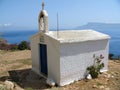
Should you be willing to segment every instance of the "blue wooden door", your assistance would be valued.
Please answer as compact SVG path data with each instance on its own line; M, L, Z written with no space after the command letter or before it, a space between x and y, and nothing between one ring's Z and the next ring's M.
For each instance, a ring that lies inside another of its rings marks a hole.
M40 46L40 61L41 71L40 72L46 75L48 74L47 61L47 48L45 44L40 44L39 48Z

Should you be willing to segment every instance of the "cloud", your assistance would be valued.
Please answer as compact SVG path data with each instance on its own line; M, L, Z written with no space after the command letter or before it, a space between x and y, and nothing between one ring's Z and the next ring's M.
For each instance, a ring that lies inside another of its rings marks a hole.
M4 24L4 27L7 27L13 25L11 24L7 23L9 24Z
M8 27L12 25L13 24L7 23L5 24L0 24L0 27Z

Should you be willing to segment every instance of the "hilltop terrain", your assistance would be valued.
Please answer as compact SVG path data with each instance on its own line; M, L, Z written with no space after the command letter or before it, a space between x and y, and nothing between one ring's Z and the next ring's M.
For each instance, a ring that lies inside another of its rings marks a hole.
M55 87L57 86L50 88L50 87L46 85L46 80L43 78L37 75L33 72L31 70L31 51L29 50L26 50L22 51L0 51L0 84L3 84L5 80L9 80L15 83L15 85L14 90L120 90L120 61L116 60L117 61L109 60L109 71L102 74L100 74L99 78L90 80L81 80L76 82L69 85L67 85L63 87Z

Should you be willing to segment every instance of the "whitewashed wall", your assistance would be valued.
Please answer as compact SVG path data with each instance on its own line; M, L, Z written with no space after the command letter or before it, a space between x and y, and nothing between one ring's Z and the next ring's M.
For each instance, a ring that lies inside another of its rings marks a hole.
M59 48L60 50L60 45L59 41L55 40L55 39L48 36L46 36L47 40L46 38L47 48L47 50L48 54L47 52L48 58L47 56L48 64L48 78L53 80L57 83L60 83L60 55Z
M39 56L40 54L39 49L40 51L39 46L39 44L46 44L47 46L47 58L48 72L48 76L46 78L52 79L53 80L57 83L59 83L60 79L60 52L59 54L60 43L56 40L55 39L48 36L42 33L39 33L31 37L31 49L32 53L31 51L32 55L31 53L32 57L32 70L36 72L38 74L45 77L46 76L42 75L41 71L40 73L41 68L40 61L40 56ZM42 40L39 39L42 37Z
M32 65L32 70L36 72L38 75L39 73L39 67L40 69L39 60L39 50L38 46L39 40L39 36L37 36L29 38L31 39L30 43L31 47L31 51Z
M93 65L94 60L93 55L96 54L94 55L98 56L102 54L105 58L104 57L103 61L105 65L104 69L103 70L103 71L107 71L108 69L108 54L109 42L106 38L106 40L90 41L81 42L77 43L65 43L61 44L60 51L60 57L61 55L60 60L60 81L59 85L62 86L84 78L85 77L86 69L88 66Z

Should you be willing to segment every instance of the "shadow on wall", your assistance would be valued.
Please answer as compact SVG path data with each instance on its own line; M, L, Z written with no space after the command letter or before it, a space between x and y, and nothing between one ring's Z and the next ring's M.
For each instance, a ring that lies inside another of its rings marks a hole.
M61 46L61 47L60 51L61 49L60 54L63 56L70 56L80 54L88 53L97 51L104 50L106 49L108 44L108 40L99 40L95 41L91 41L76 43L66 44L66 43L62 45L64 46Z
M32 88L33 90L38 89L42 90L40 89L46 89L51 88L47 85L46 84L46 79L45 79L42 77L33 72L31 69L25 69L23 70L17 70L7 71L9 72L9 76L6 76L0 77L0 81L3 81L4 82L5 80L9 80L14 82L19 86L22 88L26 89L27 88Z

